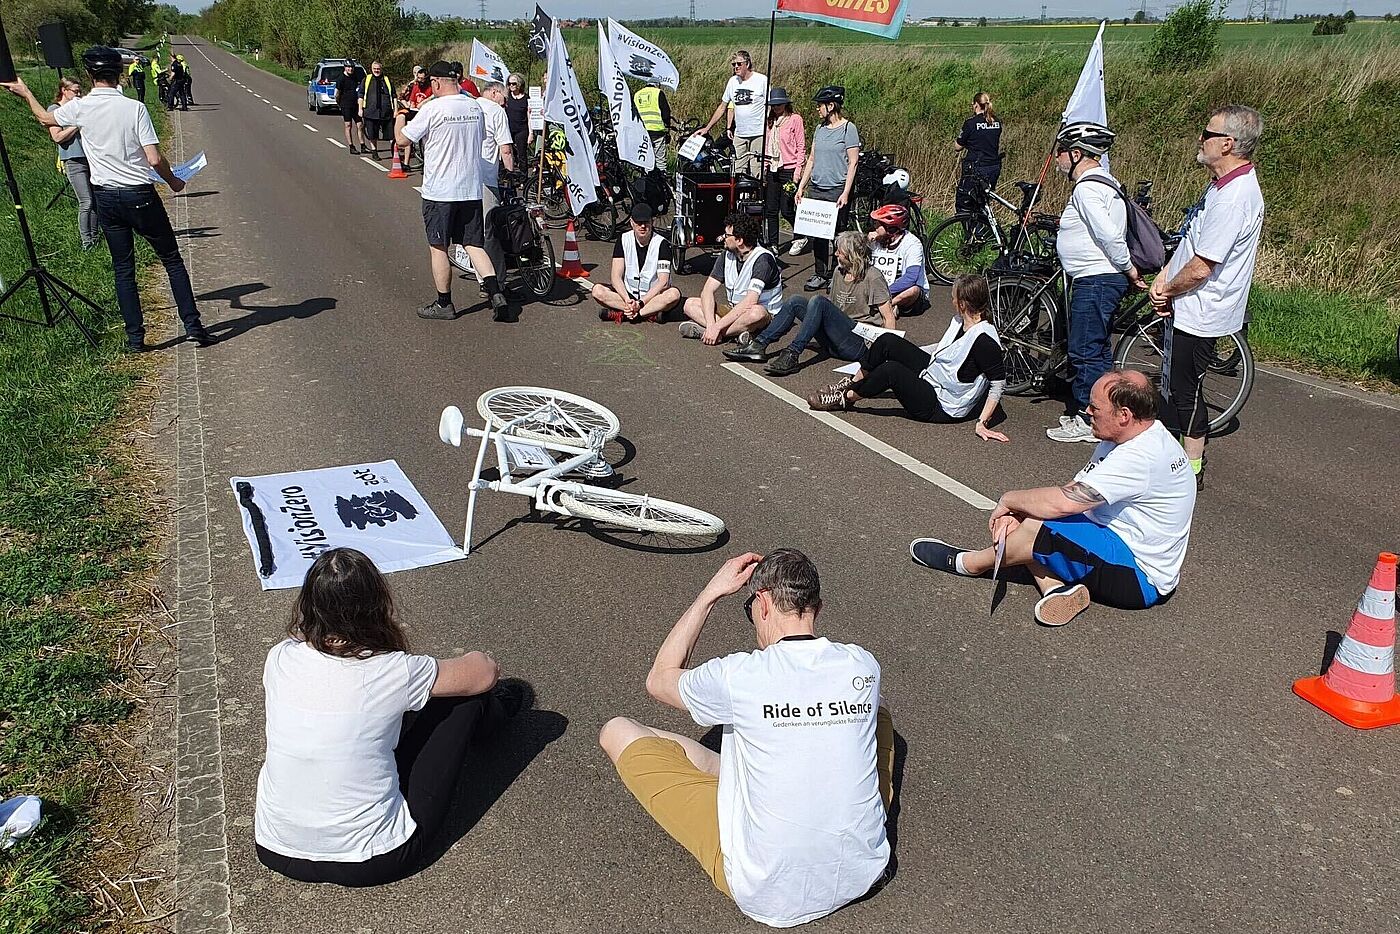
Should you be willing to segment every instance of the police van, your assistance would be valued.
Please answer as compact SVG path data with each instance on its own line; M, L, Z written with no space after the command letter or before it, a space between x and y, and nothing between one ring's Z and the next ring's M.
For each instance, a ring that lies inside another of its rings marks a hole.
M308 79L307 90L308 110L320 114L326 111L339 109L336 97L336 83L343 75L347 59L321 59L313 68ZM366 76L365 68L357 63L352 62L357 85L362 85Z

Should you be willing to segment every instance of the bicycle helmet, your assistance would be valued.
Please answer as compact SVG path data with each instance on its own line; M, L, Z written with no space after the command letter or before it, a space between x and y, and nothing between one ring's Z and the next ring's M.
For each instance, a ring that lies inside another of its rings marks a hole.
M1056 138L1056 146L1059 151L1067 151L1075 148L1095 156L1104 156L1113 143L1117 135L1105 126L1089 121L1079 121L1063 126Z
M832 86L823 86L814 96L813 101L818 104L831 103L842 104L845 96L845 88L842 86Z
M907 208L898 204L886 204L872 211L870 215L871 219L891 230L905 230L909 220L909 212Z
M884 176L881 183L887 187L893 185L902 190L908 190L911 183L911 178L909 172L903 168L896 167Z
M102 46L90 47L83 53L82 58L84 65L89 73L95 77L101 77L106 78L118 76L123 68L121 53L116 49Z

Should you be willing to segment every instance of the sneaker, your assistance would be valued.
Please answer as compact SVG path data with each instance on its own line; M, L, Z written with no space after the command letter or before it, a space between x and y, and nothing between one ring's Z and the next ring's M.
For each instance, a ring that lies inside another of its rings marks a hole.
M1046 436L1052 440L1069 443L1076 442L1089 442L1096 443L1100 440L1093 435L1092 429L1082 416L1077 415L1070 418L1057 427L1046 429Z
M505 678L498 681L495 687L491 690L490 695L500 703L507 718L514 718L523 710L533 708L535 693L531 685L522 679L514 678Z
M609 321L615 323L620 323L623 319L621 311L612 310L604 308L599 311L599 321Z
M502 292L498 292L490 296L490 303L493 310L493 320L502 323L513 323L518 319L513 316L507 296Z
M212 335L202 326L197 326L186 330L186 337L193 342L199 347L207 347L217 343L217 339Z
M909 552L912 559L915 563L928 568L954 574L959 574L956 565L956 556L965 553L967 549L961 549L935 538L920 538L910 543Z
M139 342L129 342L124 345L124 352L131 354L137 354L149 352L154 348L143 340Z
M454 305L441 306L435 300L418 309L417 314L421 319L450 320L455 318L457 313Z
M368 152L371 158L376 161L381 161L381 157L379 151L376 149L372 149Z
M679 332L682 338L689 339L701 339L704 335L705 328L698 323L693 321L684 321L679 326Z
M800 352L792 348L787 348L770 360L765 367L765 373L774 376L784 376L796 373L800 369L799 364Z
M1057 588L1044 596L1035 604L1034 615L1037 622L1047 626L1062 626L1069 622L1090 605L1091 599L1087 588L1081 584L1072 584Z
M805 291L815 291L825 289L829 284L829 278L814 273L804 284Z
M805 237L799 237L791 241L787 253L791 256L798 256L805 252L809 247L809 238Z
M1203 491L1204 487L1204 467L1200 472L1196 474L1196 488L1198 492Z
M735 339L736 343L740 348L747 347L754 339L754 334L746 330L738 333Z
M837 389L834 385L813 393L806 398L810 409L818 411L830 411L845 410L850 408L850 404L847 400L845 388Z
M767 345L754 340L742 347L723 350L723 355L731 361L761 363L768 358Z

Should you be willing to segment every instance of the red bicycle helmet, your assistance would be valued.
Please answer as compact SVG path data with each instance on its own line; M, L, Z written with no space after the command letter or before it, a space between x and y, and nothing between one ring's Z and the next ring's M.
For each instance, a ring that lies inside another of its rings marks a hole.
M873 221L893 230L906 230L909 220L909 212L904 206L896 204L886 204L871 212L870 216Z

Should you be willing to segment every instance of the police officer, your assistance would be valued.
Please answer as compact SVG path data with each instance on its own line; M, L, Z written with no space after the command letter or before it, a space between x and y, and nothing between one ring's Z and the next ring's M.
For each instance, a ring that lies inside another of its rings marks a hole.
M177 193L185 188L159 149L159 141L144 103L123 96L119 86L123 66L120 52L110 47L93 47L81 56L94 84L92 91L49 112L20 79L0 86L25 99L38 122L45 127L79 127L82 137L101 227L112 256L118 305L124 322L128 349L134 353L148 350L136 275L134 234L139 234L148 242L164 266L187 337L201 347L216 342L201 322L189 276L163 203L147 175L152 169Z
M984 91L978 91L972 99L972 116L966 119L953 146L963 153L962 172L956 195L956 209L959 213L973 211L978 203L979 186L973 177L984 180L991 189L995 188L1001 171L1002 155L1000 148L1002 125L992 106L990 96Z
M145 61L141 56L137 56L132 63L128 72L131 85L136 94L138 99L144 103L146 91L146 69Z
M657 165L664 165L667 158L671 112L668 101L659 81L653 80L648 85L638 89L634 95L634 104L640 118L650 137L657 159Z

